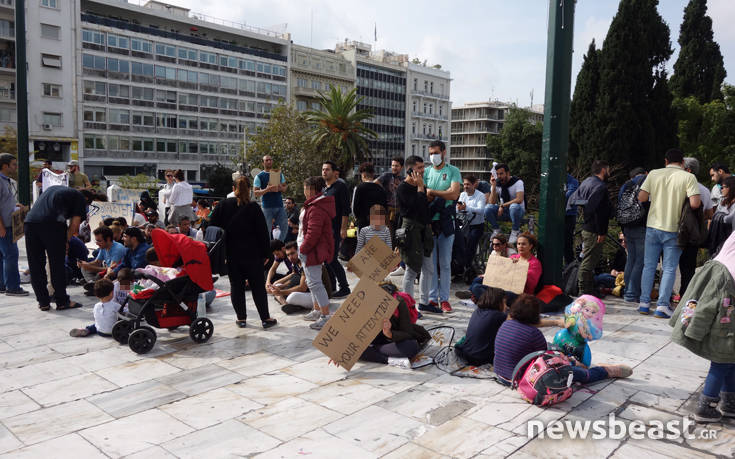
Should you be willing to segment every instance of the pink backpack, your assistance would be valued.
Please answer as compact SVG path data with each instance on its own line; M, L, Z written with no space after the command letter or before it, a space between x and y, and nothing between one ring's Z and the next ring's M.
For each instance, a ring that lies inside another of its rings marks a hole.
M535 405L548 406L561 402L569 398L573 393L572 383L573 377L572 365L566 355L558 351L545 350L531 353L524 357L515 367L512 378L512 387L517 389L523 399Z

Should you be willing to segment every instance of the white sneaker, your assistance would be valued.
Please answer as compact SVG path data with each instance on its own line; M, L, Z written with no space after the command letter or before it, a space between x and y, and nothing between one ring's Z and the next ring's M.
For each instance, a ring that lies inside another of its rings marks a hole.
M409 359L407 358L399 358L389 357L388 360L388 365L406 369L406 370L411 369L411 363Z
M509 237L508 242L510 244L515 244L517 241L520 231L518 230L512 230Z
M497 235L501 233L501 231L498 227L498 229L494 229L491 235L490 239L492 239L496 237Z
M317 309L313 309L310 313L306 314L303 318L307 321L314 321L318 320L321 316L321 312Z
M405 269L402 267L400 266L389 274L393 277L398 276L403 276L405 272Z
M321 315L321 317L316 322L312 323L309 327L314 330L321 330L323 327L331 317L331 315Z

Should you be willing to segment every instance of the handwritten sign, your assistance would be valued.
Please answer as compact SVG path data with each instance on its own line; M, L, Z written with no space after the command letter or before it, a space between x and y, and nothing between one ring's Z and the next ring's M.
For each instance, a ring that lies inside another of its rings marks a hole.
M13 242L15 243L24 236L24 220L27 214L28 213L20 209L15 211L11 214L12 226Z
M490 255L488 260L483 282L484 285L500 288L515 293L520 294L524 292L529 267L528 262L521 260L515 263L511 259L499 256L494 256Z
M120 202L125 203L130 202L137 203L140 199L140 195L145 190L138 190L130 189L120 188L116 189L112 196L108 196L109 199L114 202Z
M385 278L400 261L400 255L394 252L377 236L373 236L357 254L348 262L348 266L360 279L367 278L375 282L382 282Z
M105 219L110 218L123 217L130 223L132 222L133 214L133 202L107 202L93 201L90 205L88 211L89 225L92 230L96 229Z
M378 333L382 331L383 320L390 317L398 305L398 301L371 280L366 278L361 280L340 307L327 322L313 341L314 346L344 368L349 371Z
M270 171L269 174L269 178L268 185L279 185L281 182L281 172L279 171Z

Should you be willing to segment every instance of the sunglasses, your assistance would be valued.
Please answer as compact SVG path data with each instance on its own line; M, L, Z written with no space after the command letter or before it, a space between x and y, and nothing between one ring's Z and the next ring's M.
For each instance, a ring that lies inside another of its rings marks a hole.
M173 176L171 175L167 175L166 178L173 178Z
M625 239L622 239L622 238L618 240L620 243L625 242Z
M503 243L494 243L493 241L492 246L497 247L504 245Z

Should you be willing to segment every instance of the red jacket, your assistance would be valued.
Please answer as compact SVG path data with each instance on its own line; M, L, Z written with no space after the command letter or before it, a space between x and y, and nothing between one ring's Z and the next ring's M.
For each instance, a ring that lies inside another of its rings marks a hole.
M334 242L332 230L332 219L336 216L335 201L333 196L325 196L321 193L305 201L303 207L305 212L302 225L303 237L303 242L299 248L299 252L307 257L307 266L312 266L331 261L334 257Z

